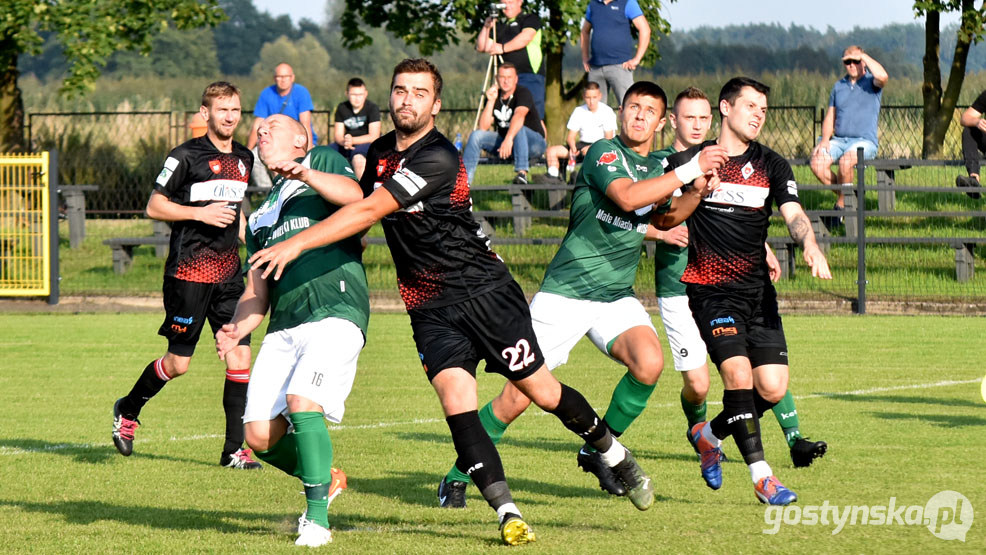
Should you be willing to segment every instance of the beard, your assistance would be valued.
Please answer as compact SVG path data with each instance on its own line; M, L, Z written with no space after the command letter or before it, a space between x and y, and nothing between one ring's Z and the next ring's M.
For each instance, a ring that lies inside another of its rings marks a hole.
M423 116L416 114L402 118L398 112L391 110L391 116L394 127L397 131L405 135L411 135L423 129L428 123L431 115Z

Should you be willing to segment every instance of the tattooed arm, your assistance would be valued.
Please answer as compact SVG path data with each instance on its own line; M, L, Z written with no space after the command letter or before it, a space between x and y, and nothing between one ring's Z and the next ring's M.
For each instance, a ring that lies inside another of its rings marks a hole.
M803 257L811 268L813 277L824 279L832 279L831 273L826 258L818 247L810 221L799 203L795 202L786 202L780 206L780 211L788 228L791 237L803 247Z

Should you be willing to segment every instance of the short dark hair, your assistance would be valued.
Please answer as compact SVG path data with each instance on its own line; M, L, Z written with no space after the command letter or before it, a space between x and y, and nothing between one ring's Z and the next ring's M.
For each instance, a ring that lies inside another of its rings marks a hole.
M673 104L673 109L676 109L680 101L688 99L689 100L699 100L701 99L708 100L708 97L705 92L698 88L690 86L680 92L676 97Z
M622 100L621 107L631 95L636 95L649 96L661 100L664 105L664 113L660 114L663 118L667 110L667 96L665 92L660 86L653 82L649 81L637 81L628 88Z
M596 82L592 81L588 81L585 86L585 90L600 90L600 85Z
M502 69L512 69L516 72L518 72L517 67L514 63L510 62L504 62L500 64L499 63L499 68Z
M720 92L718 102L721 103L724 99L732 106L735 102L736 98L740 95L741 91L744 87L750 87L762 94L769 97L770 87L763 83L751 78L739 76L731 79L724 84Z
M225 81L219 81L209 84L205 89L202 96L201 105L207 108L210 108L214 99L219 98L227 98L235 96L240 97L240 90L234 85Z
M355 77L350 79L347 83L347 91L352 88L365 87L365 83L360 77Z
M440 99L443 86L443 80L441 75L436 66L426 59L422 58L406 58L396 65L392 76L391 89L393 88L395 79L398 74L409 73L430 73L433 79L436 99Z

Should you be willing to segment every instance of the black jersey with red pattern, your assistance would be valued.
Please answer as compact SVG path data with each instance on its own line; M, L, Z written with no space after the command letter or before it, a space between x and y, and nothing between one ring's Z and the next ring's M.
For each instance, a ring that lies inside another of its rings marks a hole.
M234 223L224 228L190 220L172 222L169 254L165 268L165 275L192 282L213 283L229 282L242 279L238 238L240 210L253 162L253 152L234 141L231 154L219 151L206 135L186 142L171 151L156 181L155 190L177 204L189 206L204 206L217 201L225 201L236 211Z
M397 151L395 132L391 132L374 141L368 151L365 171L360 183L365 197L380 187L386 188L402 208L382 219L382 225L395 263L400 293L407 309L431 308L449 305L480 295L512 279L502 260L490 247L489 240L472 214L472 205L465 169L455 148L439 131L433 130L403 151Z
M768 278L764 245L773 203L778 206L790 202L799 202L794 175L787 161L775 152L757 142L751 142L748 149L741 155L731 157L718 172L721 182L720 187L702 201L687 221L690 236L687 267L681 279L685 283L747 287L761 286ZM714 140L668 157L668 171L687 162L704 147L716 144Z

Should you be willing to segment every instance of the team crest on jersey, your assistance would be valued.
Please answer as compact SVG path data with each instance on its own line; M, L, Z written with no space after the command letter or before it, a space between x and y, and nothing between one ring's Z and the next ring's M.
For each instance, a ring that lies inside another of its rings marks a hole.
M742 167L741 172L744 179L749 179L755 171L753 167L751 162L747 162L747 164Z
M597 166L610 164L616 161L618 158L617 152L614 149L613 151L609 151L602 154L597 161Z
M238 170L240 174L241 177L246 175L246 169L245 165L242 160L238 160Z
M222 165L220 160L216 159L217 160L211 160L208 162L210 170L214 173L218 174L221 170Z
M378 177L382 176L386 168L386 164L382 161L377 165L376 169Z

